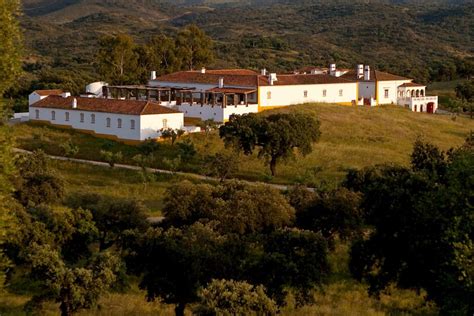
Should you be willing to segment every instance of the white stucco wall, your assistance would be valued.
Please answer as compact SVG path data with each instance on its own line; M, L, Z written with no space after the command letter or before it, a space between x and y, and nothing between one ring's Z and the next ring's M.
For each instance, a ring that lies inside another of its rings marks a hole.
M42 121L47 121L54 125L64 125L69 126L75 129L94 131L95 133L100 134L115 136L121 139L130 140L140 140L140 116L131 115L115 114L96 112L73 110L42 108L30 107L29 116L31 121L39 120ZM91 114L95 114L95 123L91 123ZM118 129L118 119L122 119L122 127ZM131 120L135 120L135 129L131 129ZM84 122L80 122L80 114L84 113ZM111 118L111 123L110 127L107 127L107 118ZM39 118L36 119L35 110L39 110ZM69 122L65 118L66 112L69 112ZM55 120L52 120L52 111L55 111Z
M367 81L360 81L359 83L358 81L359 93L359 98L367 98L365 99L374 98L375 100L375 94L376 86L375 82Z
M179 129L184 129L184 117L183 113L170 113L168 114L164 114L144 115L140 116L140 125L141 129L140 134L140 140L145 140L149 138L155 138L160 136L159 130L164 128ZM164 120L166 120L166 128L164 125Z
M149 86L154 87L160 86L161 87L172 87L191 88L195 88L197 92L198 91L205 91L214 88L218 87L219 83L217 80L215 83L209 84L189 83L175 82L171 82L151 80L148 83ZM224 81L224 86L227 88L231 87L231 88L254 89L257 87L253 86L242 86L230 85Z
M378 81L377 86L377 98L379 105L388 104L397 104L398 94L398 87L403 84L411 82L411 80L399 80L395 81ZM388 97L385 97L385 89L388 89L389 95L388 93Z
M414 112L427 112L428 110L428 105L429 103L433 103L433 113L437 113L436 112L438 108L438 97L436 96L428 96L424 97L411 97L399 98L398 100L398 104L407 108Z
M47 96L43 96L43 97L38 94L39 93L34 92L30 94L28 99L29 101L29 105L31 105L37 102L46 97Z
M357 100L357 83L328 84L306 85L271 86L267 86L259 87L259 98L260 106L263 107L284 106L311 102L334 103L350 103L354 100ZM268 92L271 92L271 99L268 98ZM343 91L342 97L339 94L339 90ZM326 90L326 96L323 96L323 91ZM307 91L307 97L304 96L304 91Z

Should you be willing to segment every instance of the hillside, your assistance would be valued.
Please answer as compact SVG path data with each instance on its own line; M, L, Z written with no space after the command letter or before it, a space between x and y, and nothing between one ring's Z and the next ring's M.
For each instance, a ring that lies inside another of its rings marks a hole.
M322 136L320 142L315 144L313 152L305 157L298 157L278 166L278 175L274 178L270 178L268 168L255 156L250 157L240 156L238 178L287 184L300 183L311 185L326 183L333 186L343 179L349 168L361 168L375 164L392 163L407 165L414 141L419 136L445 150L462 144L470 130L474 130L474 121L459 117L455 122L448 116L414 113L396 106L386 106L374 108L351 108L326 104L308 104L294 106L274 111L289 111L302 112L315 116L320 120ZM40 148L53 155L62 155L61 144L70 140L80 148L77 158L94 160L100 159L100 150L106 148L113 151L121 151L124 155L123 163L135 164L132 157L139 153L139 148L97 138L77 132L27 124L15 126L18 146L22 148L32 150ZM224 150L224 146L215 131L208 136L204 134L194 134L189 136L198 151L197 156L188 163L181 164L179 170L197 173L205 173L205 161L207 156ZM160 147L152 163L153 167L169 169L166 159L173 160L179 153L176 147L163 142ZM269 111L262 114L273 113Z
M468 76L472 71L474 44L474 3L467 1L419 1L307 1L246 0L242 1L169 1L161 0L131 1L117 0L113 1L81 0L58 1L54 0L28 0L23 2L25 14L22 19L27 50L26 69L30 74L26 80L33 80L41 74L51 82L65 86L68 81L81 80L85 82L99 79L93 66L98 38L106 34L129 33L140 43L161 32L171 34L181 27L193 23L204 29L215 41L216 62L211 67L241 67L257 69L264 67L277 71L289 71L306 65L326 65L333 61L344 67L352 67L357 63L369 63L377 68L412 77L421 82L449 80Z

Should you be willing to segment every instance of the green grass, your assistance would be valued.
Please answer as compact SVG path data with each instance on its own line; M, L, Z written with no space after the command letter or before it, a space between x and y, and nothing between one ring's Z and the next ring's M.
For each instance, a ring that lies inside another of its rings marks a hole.
M276 178L271 179L267 166L255 156L240 156L240 170L236 176L244 179L286 184L298 182L313 185L323 182L333 186L341 181L349 168L358 168L385 163L408 164L413 143L417 137L421 137L445 150L462 144L470 130L474 130L474 121L459 116L455 122L448 116L414 113L397 106L385 106L373 108L356 108L325 104L309 104L288 107L282 109L264 112L265 115L274 112L302 112L320 118L322 135L311 154L305 157L297 156L294 160L279 164ZM70 139L81 148L77 158L100 159L100 150L104 148L114 151L122 151L125 163L132 163L132 157L139 152L138 148L72 131L30 124L21 124L14 127L19 148L32 149L42 148L49 154L62 155L60 144ZM222 151L224 147L216 132L207 136L202 134L189 135L198 150L198 157L188 164L181 166L182 170L204 174L203 158L207 155ZM153 167L166 168L163 158L174 158L178 153L176 147L163 143L153 163Z
M138 171L122 169L113 169L105 167L61 161L54 161L54 167L58 170L66 185L66 195L78 193L94 193L113 198L135 198L141 200L149 210L151 216L160 216L163 205L163 200L165 191L170 184L181 179L179 177L168 175L156 175L156 180L152 182L144 183Z

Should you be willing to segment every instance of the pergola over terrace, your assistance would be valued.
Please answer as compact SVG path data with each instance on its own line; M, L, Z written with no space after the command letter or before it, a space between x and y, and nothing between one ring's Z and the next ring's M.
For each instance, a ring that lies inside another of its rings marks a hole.
M104 98L120 98L142 100L142 99L151 100L155 100L160 103L167 102L170 106L173 101L176 101L176 105L188 104L191 105L197 104L202 105L220 106L225 107L229 105L244 105L248 106L250 100L249 95L255 93L256 89L230 88L214 88L204 91L198 91L193 87L153 87L141 85L126 85L122 86L103 86L103 94Z

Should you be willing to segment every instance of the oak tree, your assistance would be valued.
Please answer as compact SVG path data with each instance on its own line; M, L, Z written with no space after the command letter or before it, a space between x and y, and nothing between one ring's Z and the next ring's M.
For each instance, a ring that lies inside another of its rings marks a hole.
M220 128L220 136L224 141L227 146L231 146L247 155L251 155L258 148L258 157L263 158L269 164L272 176L276 176L276 167L278 162L282 160L286 160L294 156L295 148L303 155L307 155L311 152L313 143L319 139L320 135L319 124L318 120L311 116L298 113L293 114L275 114L264 116L255 114L237 115L232 115L226 124Z

